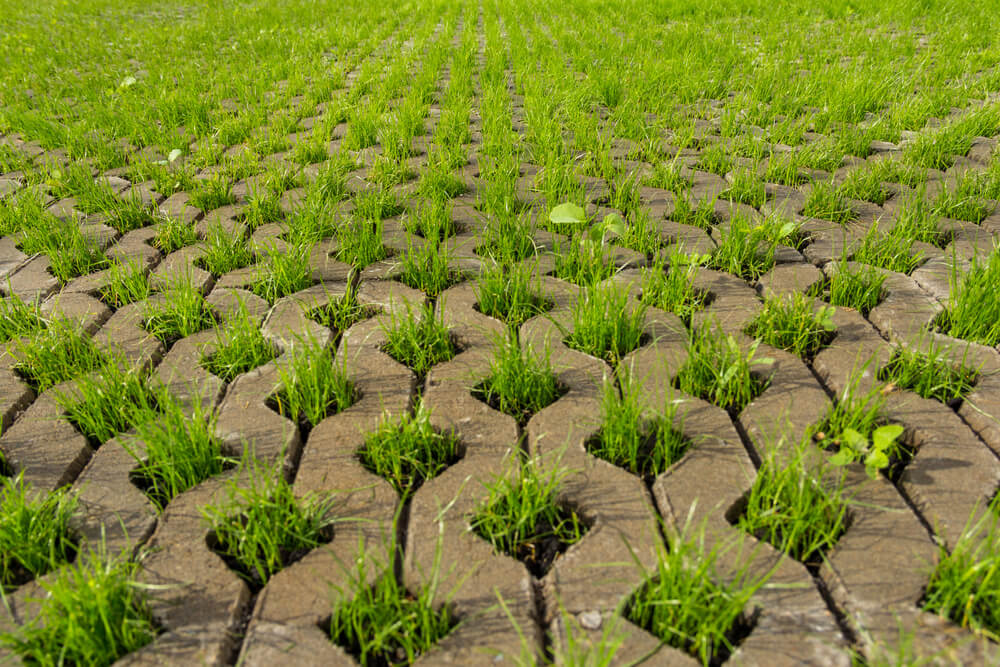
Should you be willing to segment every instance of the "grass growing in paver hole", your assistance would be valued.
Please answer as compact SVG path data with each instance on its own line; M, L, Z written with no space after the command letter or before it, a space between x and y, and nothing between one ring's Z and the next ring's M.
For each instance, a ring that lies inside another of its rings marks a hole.
M659 231L657 223L652 219L648 210L640 208L632 212L621 234L615 240L616 244L632 249L645 255L648 259L654 257L664 243Z
M147 207L137 195L127 195L122 198L117 199L105 209L108 215L106 223L120 233L124 234L130 231L144 227L156 221L156 215L151 209Z
M824 419L810 429L812 439L825 449L835 452L833 462L840 465L857 461L864 463L869 475L874 477L883 469L892 481L897 480L903 468L913 456L913 450L898 439L903 433L902 426L888 424L885 409L888 393L893 387L877 384L863 392L859 386L864 372L855 371L845 388L833 403Z
M113 262L107 270L105 283L100 292L100 298L112 308L119 308L130 303L146 300L153 291L147 271L133 258Z
M758 341L754 341L745 349L733 335L724 333L717 326L705 325L691 332L688 343L688 359L678 373L674 382L676 387L687 393L704 399L732 412L738 412L764 391L770 381L758 378L753 372L756 367L770 367L774 360L768 358L757 357Z
M457 352L449 330L442 319L435 316L433 306L425 303L420 309L419 315L415 315L411 308L407 306L405 315L392 314L391 318L382 325L386 335L385 352L390 356L415 372L420 379L435 365L450 360Z
M344 295L340 297L330 299L326 305L308 311L307 316L314 321L332 330L337 337L342 334L354 324L375 316L380 310L377 306L362 304L358 298L357 293L357 287L349 285Z
M745 333L775 347L792 352L802 357L810 358L832 341L836 328L833 322L834 307L825 305L816 305L814 300L798 292L788 296L774 297L766 300L760 312L745 329Z
M889 190L883 185L881 174L871 169L855 169L850 171L842 183L837 187L836 192L846 198L870 202L880 206L884 204L889 195Z
M167 217L157 224L155 235L152 242L153 246L167 255L181 248L194 244L199 240L193 223L177 218Z
M938 561L930 576L921 604L924 610L944 616L960 626L969 628L995 642L1000 641L1000 545L1000 516L995 512L995 499L993 505L977 519L970 518L962 535L949 551L948 546L942 542L939 548Z
M625 469L649 482L683 457L693 444L674 424L679 402L667 396L661 408L650 408L642 403L642 387L639 381L620 370L618 387L614 382L605 382L603 392L601 429L587 444L587 449L593 455Z
M345 410L359 398L358 393L348 376L345 362L338 364L335 360L333 351L314 341L303 341L294 347L287 363L278 367L278 377L281 389L268 400L269 405L280 414L298 422L300 426L307 429L316 425L326 417Z
M1000 295L996 288L1000 281L1000 249L994 247L985 261L976 256L963 277L959 272L957 262L953 257L953 266L950 278L951 294L944 311L938 319L938 324L947 335L994 347L1000 342Z
M162 512L173 498L237 462L223 454L220 442L214 435L216 414L196 400L190 411L165 391L158 393L156 410L146 408L137 418L134 433L123 437L123 445L139 464L130 472L130 478Z
M252 231L263 225L281 220L284 214L280 206L280 199L276 194L265 191L256 191L251 193L243 210L242 220Z
M0 299L0 343L4 343L16 337L34 334L45 328L46 323L41 314L37 303L25 301L15 293Z
M450 250L448 244L444 242L438 243L427 241L419 245L408 244L407 251L400 257L398 278L400 282L412 288L421 290L433 299L446 289L462 280L462 274L450 268Z
M977 369L971 368L965 364L969 348L957 362L946 358L944 353L948 351L943 347L933 343L927 351L923 351L903 346L895 351L887 364L879 370L878 379L884 382L891 382L901 389L910 390L925 398L929 398L954 405L972 391L979 374Z
M918 267L924 261L923 252L913 250L914 239L905 229L902 235L894 229L888 233L880 233L878 222L874 220L858 246L853 248L852 257L854 261L880 268L901 273L908 274Z
M15 477L0 477L0 591L15 587L51 570L75 557L77 548L71 522L77 507L77 496L63 489L44 494L35 494L21 474Z
M45 213L31 220L24 228L24 237L19 247L26 254L31 255L37 253L43 254L48 258L51 273L63 283L77 277L106 267L108 262L97 240L84 234L79 221L72 218L64 220L56 218L50 214Z
M953 189L942 188L933 204L934 212L944 217L976 223L980 223L993 212L994 206L989 199L981 194L983 188L981 183L984 176L976 172L968 171L961 176Z
M727 551L735 549L742 555L743 541L720 546L718 542L710 548L706 547L703 535L693 535L687 527L681 534L672 536L667 549L658 546L655 569L646 572L646 582L625 601L621 610L624 617L672 647L685 651L705 665L722 665L741 642L752 632L759 609L752 606L751 599L767 582L772 573L753 576L746 564L722 582L717 563Z
M253 262L254 256L252 251L241 234L236 229L228 230L220 223L215 223L209 229L203 244L204 254L195 262L198 266L210 272L213 276L218 277L231 271L245 267Z
M383 243L383 233L384 223L380 220L373 221L355 218L340 226L337 233L338 247L336 254L337 259L358 268L364 268L389 256L389 251Z
M242 462L237 475L227 482L228 497L221 503L202 507L202 515L210 529L208 544L255 590L262 588L272 576L313 549L331 540L336 519L331 512L337 496L312 494L297 498L291 486L281 475L279 466L267 466L248 457Z
M437 571L440 567L440 558L435 559L432 582L414 594L401 583L391 568L363 551L356 560L356 568L350 572L346 585L336 589L338 601L329 620L320 624L331 640L357 659L363 667L380 667L385 665L410 664L428 651L457 625L446 600L435 609L434 603L437 592ZM381 572L371 584L372 572Z
M797 224L777 216L769 216L758 224L743 215L738 214L733 216L726 228L719 228L718 244L706 260L707 266L714 269L727 272L751 281L757 280L774 266L776 252L779 244L797 246Z
M315 196L308 196L303 203L295 208L285 220L285 229L280 238L293 246L312 246L322 240L333 236L340 231L343 224L343 216L339 210Z
M362 465L371 472L386 479L401 496L406 496L416 490L423 482L436 476L449 466L459 460L461 454L460 443L453 434L440 432L431 425L429 411L420 401L412 413L394 419L387 416L375 431L366 435L364 445L356 452Z
M669 161L657 162L653 167L652 173L645 179L644 184L650 187L659 188L669 190L679 195L687 193L692 188L692 182L682 174L682 165L674 160Z
M538 461L530 460L521 465L517 474L497 478L487 485L487 497L469 519L472 532L491 543L496 550L522 560L534 576L543 577L557 557L569 547L582 539L589 526L575 510L561 505L558 498L561 485L570 471L557 467L541 471Z
M201 358L200 363L206 370L229 383L240 375L269 362L277 356L274 344L267 340L262 333L256 320L245 311L240 311L237 315L226 320L223 328L217 325L215 330L216 338L214 352Z
M825 219L842 224L849 222L856 217L845 197L829 182L819 182L814 184L807 198L801 214L805 216Z
M58 405L66 412L68 420L96 447L136 424L136 416L148 414L157 408L157 388L151 387L143 369L127 367L123 359L115 359L94 373L83 375L76 379L74 392L57 391L55 398Z
M698 265L689 261L682 251L671 253L668 262L659 259L651 266L642 269L642 285L640 301L645 304L677 315L686 326L690 326L693 314L709 304L711 296L707 291L696 288L693 283L698 271Z
M59 569L55 576L40 583L45 593L37 598L37 614L17 629L0 633L0 642L28 664L47 665L108 665L152 642L158 633L141 584L137 579L138 564L122 557L110 558L102 551L98 553L90 552L78 558L72 565Z
M720 217L715 211L715 201L707 199L700 199L696 204L692 204L690 197L686 195L676 199L675 208L670 217L673 221L697 227L707 231L720 222Z
M533 256L538 252L534 240L535 226L530 217L530 210L517 213L490 217L480 236L481 244L475 249L478 255L491 258L504 265L510 265Z
M884 285L887 278L886 274L868 265L863 265L853 269L848 264L845 257L838 262L836 272L829 281L828 299L832 306L853 308L865 316L883 299L885 294Z
M565 345L603 359L614 365L618 363L624 355L636 349L643 343L646 307L643 303L635 304L631 303L628 292L613 284L606 284L580 290L577 300L573 307L571 330L563 330Z
M257 278L249 287L250 291L265 299L271 305L279 299L305 289L315 283L310 262L312 247L308 245L290 245L282 249L276 245L265 249L266 257L259 265L260 271Z
M15 339L6 352L15 360L14 370L39 393L54 385L99 368L107 362L107 357L96 347L87 333L74 323L60 318L49 322L47 327L30 339Z
M498 410L513 417L522 425L526 424L530 417L559 398L567 390L558 382L550 363L548 351L540 358L533 352L522 347L515 333L510 331L494 340L494 354L490 364L490 376L474 388L473 395Z
M698 169L710 172L722 176L731 171L733 163L724 146L718 143L712 143L701 152L696 165Z
M612 260L612 251L610 246L588 242L582 242L578 239L572 238L568 241L557 241L553 248L555 268L552 275L581 286L588 286L593 285L614 275L616 268Z
M740 169L733 172L729 189L722 196L734 201L758 208L766 202L766 195L764 183L755 172L748 169Z
M166 290L158 296L146 302L143 323L145 329L162 342L169 344L203 330L216 322L216 318L212 310L205 300L202 292L189 281L180 279L167 286Z
M475 308L484 314L499 319L512 328L517 328L527 320L552 308L552 302L539 295L541 284L538 278L532 281L533 270L531 266L522 264L509 267L499 264L486 264L479 275L476 285L476 301Z
M730 521L746 532L768 543L811 568L817 568L822 562L823 555L833 547L846 530L850 520L847 500L844 495L844 475L831 472L827 464L809 465L808 441L790 445L792 452L780 452L781 447L772 449L767 452L749 492L730 512Z
M465 192L467 188L464 182L448 170L446 164L432 162L422 171L417 187L417 193L428 200L436 202L445 201L453 198Z
M208 179L197 180L195 187L190 193L189 204L206 212L223 206L235 203L236 199L232 191L232 185L226 178L219 176L214 176Z
M356 216L366 220L375 221L397 216L405 210L404 206L400 203L391 189L378 187L370 187L355 194L354 199Z
M409 214L403 217L403 225L408 232L424 238L433 243L439 243L457 233L458 228L451 215L451 205L446 202L432 202L419 206Z

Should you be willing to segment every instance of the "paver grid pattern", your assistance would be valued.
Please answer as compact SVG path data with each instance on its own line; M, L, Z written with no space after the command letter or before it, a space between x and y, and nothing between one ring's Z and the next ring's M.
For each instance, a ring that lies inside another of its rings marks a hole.
M222 498L230 472L208 480L172 499L161 513L131 479L136 462L118 437L96 444L70 423L54 398L77 380L36 393L7 356L0 358L1 451L10 468L42 491L71 485L83 501L82 538L106 540L111 551L151 547L141 565L161 635L123 663L351 664L354 659L328 640L321 626L359 546L384 551L395 531L404 543L399 565L407 585L422 587L436 558L445 564L438 587L461 622L421 663L479 664L521 655L525 640L539 652L567 642L565 620L585 618L594 641L622 602L641 585L662 540L661 526L704 525L709 543L740 534L730 519L754 480L763 455L801 439L851 383L862 360L881 368L897 346L953 345L980 372L973 391L957 408L898 389L889 391L885 417L906 427L904 441L916 452L896 482L849 466L846 487L852 498L849 527L820 567L811 570L750 536L726 568L747 563L779 584L758 591L754 627L731 659L748 663L849 663L847 648L897 640L899 629L916 630L915 650L931 653L950 646L955 659L977 663L998 659L995 646L918 607L940 542L954 544L973 510L994 496L1000 475L1000 360L997 349L948 338L934 327L952 292L951 271L990 251L1000 227L1000 209L989 199L978 222L942 219L946 245L918 244L924 260L910 275L888 271L882 300L866 315L838 307L833 342L810 360L761 344L767 390L735 414L672 387L687 356L688 328L675 314L648 308L643 343L620 362L642 376L642 402L655 407L668 395L680 400L676 421L694 445L677 463L649 483L588 453L586 444L599 431L602 389L614 371L607 362L568 347L556 323L568 324L579 286L554 276L552 249L564 236L541 229L534 234L537 255L525 261L554 308L521 324L518 338L529 350L547 350L565 394L521 424L476 398L471 391L489 376L494 340L506 327L478 310L474 278L487 261L480 251L494 215L480 210L489 183L479 168L484 164L482 94L504 91L512 140L529 142L548 120L529 115L539 91L518 86L525 60L504 58L509 45L539 50L551 35L544 24L515 26L478 7L389 27L342 61L351 65L333 97L363 103L383 64L403 74L396 92L402 101L413 82L432 81L431 100L405 163L415 177L424 168L447 110L441 103L459 71L472 94L463 166L453 171L464 188L448 202L457 232L443 243L456 282L434 298L399 281L400 258L430 241L405 229L423 204L416 177L388 188L402 211L383 219L387 257L359 269L337 259L338 236L329 234L308 249L309 286L270 303L250 289L266 267L267 253L287 251L290 219L308 205L321 166L294 162L294 150L335 106L294 96L285 101L295 127L263 162L292 170L296 180L281 192L279 219L252 228L244 214L262 183L253 176L231 180L234 203L203 212L187 192L161 192L154 182L134 180L128 164L90 173L119 197L137 196L153 218L193 223L198 241L165 254L154 246L155 224L121 233L102 211L82 211L73 197L58 197L32 178L33 170L74 163L60 147L43 146L25 131L0 136L0 147L25 165L0 175L1 206L36 191L51 215L78 223L85 236L99 240L104 257L136 260L160 287L185 278L202 294L223 329L242 303L279 356L226 383L200 363L218 342L211 328L165 344L143 328L143 301L115 308L100 299L106 268L62 281L52 273L49 256L23 252L18 232L0 239L2 291L39 304L44 315L78 321L100 349L117 351L191 405L197 401L217 414L216 435L233 453L250 443L258 457L279 462L298 495L338 490L337 515L363 521L338 524L334 540L287 567L256 593L209 548L199 507ZM674 153L691 200L712 202L715 221L706 230L674 219L682 192L641 185L637 209L649 212L663 254L682 244L688 252L711 252L735 215L758 221L775 214L800 224L801 244L778 247L775 265L754 281L703 267L695 282L711 299L691 319L694 330L714 323L749 347L744 328L762 309L762 297L816 290L836 269L837 260L878 221L879 229L891 230L913 188L889 181L884 204L849 200L853 221L845 224L802 214L815 183L839 183L878 161L898 159L933 123L896 143L874 142L830 171L812 170L800 186L764 182L765 200L756 207L727 198L736 170L717 174L703 169L705 151L735 141L722 135L721 103L700 106L696 141ZM469 531L467 518L486 497L485 485L510 471L520 450L569 469L559 500L582 515L590 528L540 579ZM461 459L421 486L403 507L391 484L362 467L355 453L386 414L405 414L419 397L440 430L453 430L461 442ZM282 361L305 336L336 349L361 399L306 430L271 408ZM459 352L422 378L385 353L384 323L431 302ZM325 153L355 160L334 216L337 226L358 218L358 201L376 189L381 142L360 150L346 149L350 121L332 122ZM949 156L950 167L929 171L923 195L928 201L996 161L996 137L976 136L966 154ZM204 269L205 237L216 223L249 247L255 262L218 276ZM620 169L647 181L656 167L639 143L619 135L604 107L607 154ZM651 665L697 662L629 623L623 623L622 663L652 652ZM372 316L338 332L318 324L309 313L353 291ZM516 199L543 222L551 204L538 186L545 171L526 151L516 183ZM637 302L649 256L616 244L612 282ZM580 176L588 214L607 214L614 184L595 176ZM32 581L10 592L8 626L26 620L39 584ZM124 148L131 164L146 156L164 159L170 147ZM948 125L996 102L983 99L936 123ZM809 132L794 147L771 141L776 156L825 139ZM193 144L171 168L181 169L208 147ZM252 149L240 142L216 148L222 160ZM445 58L426 59L431 44L449 44ZM193 178L210 179L223 168L206 165ZM863 373L861 390L876 385L875 372ZM767 162L744 158L741 166L764 170Z

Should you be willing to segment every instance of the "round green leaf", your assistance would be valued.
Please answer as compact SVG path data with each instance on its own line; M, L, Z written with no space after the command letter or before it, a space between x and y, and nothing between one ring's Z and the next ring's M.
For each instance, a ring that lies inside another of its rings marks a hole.
M578 205L570 202L566 202L557 206L550 212L549 219L553 224L583 224L586 220L586 215L584 209Z

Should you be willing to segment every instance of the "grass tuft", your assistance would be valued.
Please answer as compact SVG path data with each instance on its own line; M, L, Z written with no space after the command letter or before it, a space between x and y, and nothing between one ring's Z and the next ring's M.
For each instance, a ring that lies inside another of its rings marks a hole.
M565 343L569 347L595 356L615 365L627 354L640 346L644 335L646 305L630 306L629 294L612 283L581 290L572 311L572 330L565 336Z
M15 362L14 368L38 393L55 385L88 372L95 371L107 362L107 357L95 346L90 337L75 324L63 319L51 320L47 327L31 339L17 338L8 348L7 352Z
M262 365L277 357L274 345L264 337L255 320L243 310L237 316L226 321L224 328L216 327L216 349L209 355L202 357L201 364L206 370L227 382L231 382L238 376Z
M391 569L363 554L357 561L357 568L349 578L348 589L338 591L341 602L335 607L329 623L324 625L332 641L354 656L363 667L399 664L411 664L428 651L454 628L457 622L452 616L446 604L434 610L435 586L429 586L414 594L407 590L393 574ZM384 572L369 586L369 570L374 567Z
M420 379L435 365L450 360L457 352L450 333L443 320L435 317L433 307L428 304L422 307L418 318L408 306L406 316L392 315L388 323L382 323L387 338L384 351L390 356L415 372Z
M979 520L967 526L962 536L950 551L943 542L940 547L938 562L931 574L922 603L923 609L947 618L958 625L972 629L995 642L1000 641L1000 542L999 518L994 512L986 512Z
M274 469L251 460L242 464L239 475L228 482L228 498L223 504L202 507L202 513L211 530L209 545L256 590L262 588L272 576L310 551L332 539L335 519L330 513L336 496L309 495L302 498L296 497L290 484Z
M566 391L559 383L552 369L547 354L543 360L523 348L514 333L509 332L496 341L492 360L490 376L473 390L473 394L494 408L513 417L522 425L526 424L532 415L554 402Z
M347 376L346 365L338 366L335 362L333 352L317 343L309 341L294 347L287 364L279 366L278 373L281 389L271 398L271 405L278 413L298 422L304 428L315 426L326 417L345 410L360 397L353 384Z
M223 455L220 442L215 436L215 414L205 409L199 401L195 401L189 413L181 403L162 392L158 397L157 410L147 410L143 418L136 419L135 435L126 436L124 446L139 464L132 471L130 476L133 481L161 511L174 497L222 471L232 461Z
M95 373L81 376L75 381L75 392L57 392L55 398L58 405L67 412L67 417L88 440L95 447L133 426L140 415L146 415L156 410L158 390L150 386L144 372L137 368L126 368L122 360L113 360Z
M510 327L517 328L529 319L551 308L553 303L538 295L540 283L537 279L532 286L532 268L527 265L517 265L507 268L500 264L487 264L478 277L476 288L476 308L484 314L502 321Z
M773 361L768 358L758 358L756 354L759 342L755 340L745 351L733 335L723 333L718 327L705 326L691 332L688 343L688 358L675 379L675 385L684 392L704 399L732 412L739 411L764 391L770 380L759 380L752 372L756 366L769 366Z
M721 577L717 569L717 562L724 550L732 548L715 546L706 551L703 536L680 535L671 539L669 549L659 549L655 570L648 574L647 581L627 599L623 608L623 616L672 647L685 651L705 665L718 665L724 663L741 641L749 635L755 623L756 609L750 612L752 596L768 581L769 574L752 579L748 568L744 566L726 583L720 583Z
M48 665L108 665L152 642L157 632L149 607L137 578L138 565L123 558L111 559L104 554L87 553L70 566L59 569L55 576L40 583L46 593L39 598L37 615L16 630L0 634L0 641L29 664Z
M430 424L430 411L420 402L413 413L394 420L385 418L376 431L367 435L358 455L363 466L371 472L384 478L404 497L416 490L423 482L436 476L460 458L459 441L451 434L441 434Z
M673 424L679 402L667 397L661 410L651 413L641 401L642 387L637 381L622 373L620 389L612 382L606 382L604 386L602 409L602 424L599 432L587 445L588 451L595 456L627 470L649 482L683 457L692 444Z
M282 250L272 246L266 250L266 259L260 264L261 271L258 278L250 287L250 291L263 298L270 304L285 296L291 295L312 285L314 281L310 264L311 246L299 245Z
M77 550L71 524L77 505L76 495L60 490L45 494L35 494L24 480L22 474L12 478L0 477L0 591L20 585L50 571L74 558Z
M100 298L111 307L116 309L133 302L143 301L150 296L152 289L147 271L133 259L113 262L107 270L105 284L100 291Z
M835 334L835 326L832 319L834 307L824 305L817 307L814 300L796 291L791 297L780 297L766 300L761 311L746 328L745 333L775 347L786 350L805 358L810 358L831 342Z
M0 299L0 343L6 342L16 337L34 334L44 329L46 324L42 317L37 304L25 302L22 298L15 294Z
M957 265L953 268L951 278L951 296L939 320L940 327L947 335L990 346L1000 345L1000 292L995 288L1000 282L1000 249L995 248L984 262L975 256L966 274L960 278Z
M885 296L884 284L887 278L884 273L868 265L863 265L855 269L850 268L845 257L838 262L836 272L830 280L829 286L828 299L833 306L851 308L857 310L865 317Z
M581 539L589 527L575 510L560 506L558 499L560 486L568 471L556 468L546 472L540 470L536 461L529 461L520 467L519 474L497 478L487 486L487 498L475 511L470 520L471 531L493 544L494 549L523 561L535 577L542 577L561 553Z
M840 475L835 483L824 482L825 463L813 468L808 466L807 442L796 444L790 456L779 448L770 449L759 470L736 522L742 530L769 543L779 550L812 568L821 565L823 555L833 547L846 530L849 522L848 507L843 494L844 476Z
M945 357L936 345L932 345L931 349L925 352L904 347L897 349L886 366L879 371L878 380L891 382L901 389L913 391L924 398L928 398L951 404L961 400L972 390L978 377L977 370L967 367L963 361L956 364Z
M201 291L189 282L180 280L168 286L161 299L148 301L145 307L144 327L157 339L169 345L180 339L201 331L214 324L216 320Z

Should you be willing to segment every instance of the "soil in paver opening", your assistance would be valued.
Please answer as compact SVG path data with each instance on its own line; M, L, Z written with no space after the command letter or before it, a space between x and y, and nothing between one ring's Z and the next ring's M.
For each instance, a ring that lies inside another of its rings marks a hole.
M532 576L540 579L545 576L558 557L574 544L580 541L590 527L575 511L557 506L553 517L540 517L529 532L530 536L516 544L510 544L509 536L502 536L499 540L481 531L480 526L474 526L474 532L485 540L493 542L496 550L516 558L525 564ZM575 525L579 532L579 538L572 541L565 540L565 530L558 530L565 524Z
M544 519L535 526L534 534L542 537L517 545L512 555L525 564L532 576L540 579L546 575L556 559L568 549L571 544L564 541L555 534L553 527L548 520ZM575 513L559 508L559 515L560 523L564 520L571 520ZM585 525L580 521L581 528Z
M762 609L756 606L750 614L742 613L725 634L725 638L728 644L720 643L711 654L706 664L712 667L717 667L724 664L741 644L745 640L751 635L757 624ZM630 618L630 607L635 596L634 594L623 611L622 616L635 623L654 636L659 638L669 645L684 651L696 658L700 657L693 650L692 642L684 640L670 628L664 628L669 636L665 637L659 634L653 624L641 624Z
M535 410L524 408L509 410L502 409L501 398L497 393L488 392L489 382L488 380L475 386L471 392L474 397L498 411L513 417L517 422L520 429L524 428L533 416L549 405L555 402L570 390L564 385L557 383L555 390L556 394L551 401Z
M337 306L341 306L340 300L308 311L306 315L309 319L332 330L334 334L334 346L338 343L343 334L352 325L378 315L381 311L379 307L359 304L353 304L349 306L347 312L342 312Z
M15 560L7 565L7 581L0 581L0 592L5 594L14 591L19 587L32 581L36 578L36 575L29 571L19 561ZM59 565L72 564L76 559L79 552L79 548L78 541L75 536L70 535L65 543L65 549L64 558L60 561Z
M266 583L256 569L247 568L235 556L228 553L226 546L220 542L214 530L206 536L206 545L223 560L227 566L245 580L253 594L259 593ZM334 528L330 524L321 528L317 538L319 546L295 549L279 548L279 555L282 570L299 560L315 549L332 541L334 536ZM270 574L272 578L275 573Z
M381 580L366 591L365 599L359 603L365 606L359 610L356 606L359 602L357 596L335 610L334 614L343 614L348 617L344 621L355 634L358 629L357 616L376 616L363 625L368 632L366 637L351 636L351 631L334 634L333 615L319 623L319 627L328 637L366 667L391 667L395 665L412 664L400 642L382 636L381 641L384 645L380 651L372 651L371 643L376 633L384 632L391 626L398 624L395 634L407 633L405 640L417 644L415 659L423 654L419 650L421 645L431 648L453 630L459 622L447 607L437 610L426 610L425 602L406 589L404 598L387 601L378 594L385 594L384 584ZM369 645L366 652L362 645L362 640ZM429 636L422 636L421 630L429 632ZM390 589L402 588L398 585L390 585Z
M157 487L150 471L144 471L140 466L129 472L129 481L137 488L141 491L159 508L165 508L173 497L168 493L162 489ZM220 456L222 463L222 472L228 471L233 469L237 466L235 460Z
M794 554L790 548L785 550L788 555L803 564L812 576L817 577L824 560L825 554L834 548L837 542L850 528L852 521L852 516L849 511L845 514L839 529L832 537L830 544L805 554ZM749 493L735 503L726 513L726 518L729 523L740 530L747 532L747 527L743 526L741 522L746 514ZM757 539L770 544L779 551L783 550L782 544L785 540L785 535L779 528L771 527L774 533L769 535L769 527L765 526L756 531L749 533ZM775 509L780 511L780 507Z
M295 422L299 429L302 438L306 439L312 430L322 419L313 424L304 414L293 416L287 413L287 411L282 409L282 394L280 393L266 399L265 405L274 412ZM346 407L338 408L336 397L327 404L323 419L327 417L331 416L356 403L362 398L362 394L354 388L351 402Z
M601 433L593 437L585 443L585 447L592 455L607 461L640 477L647 486L652 484L658 475L682 458L694 443L667 425L656 425L643 435L643 439L636 452L635 465L629 460L622 457L613 456L608 452L602 451L603 443ZM658 459L657 455L662 436L668 451L662 452ZM665 429L669 432L661 434Z
M522 305L522 311L518 313L516 317L510 315L511 308L502 313L498 308L492 312L484 312L478 301L473 304L473 310L503 322L509 326L518 327L530 319L550 311L555 307L555 301L533 294L530 297L530 303Z

